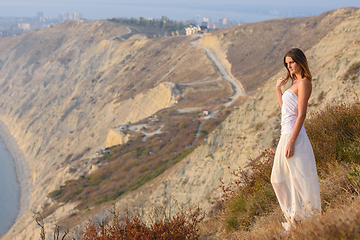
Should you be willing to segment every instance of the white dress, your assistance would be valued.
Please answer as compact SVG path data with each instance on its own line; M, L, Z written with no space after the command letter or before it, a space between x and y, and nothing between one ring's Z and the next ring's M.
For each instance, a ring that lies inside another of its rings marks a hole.
M290 158L285 158L285 149L290 137L296 120L298 115L298 97L290 88L284 92L282 97L283 103L282 107L281 128L281 135L277 149L275 154L273 167L271 177L271 182L282 210L288 223L292 223L294 219L301 219L309 217L313 214L314 210L321 211L320 190L314 155L312 147L305 130L303 126L295 142L295 148L294 155Z

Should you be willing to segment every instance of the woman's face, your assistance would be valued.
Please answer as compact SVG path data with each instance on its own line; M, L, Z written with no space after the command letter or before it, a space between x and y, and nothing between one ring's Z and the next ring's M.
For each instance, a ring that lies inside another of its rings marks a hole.
M288 69L293 76L293 74L300 75L301 73L301 68L300 64L299 64L292 59L292 58L288 56L285 58L285 62Z

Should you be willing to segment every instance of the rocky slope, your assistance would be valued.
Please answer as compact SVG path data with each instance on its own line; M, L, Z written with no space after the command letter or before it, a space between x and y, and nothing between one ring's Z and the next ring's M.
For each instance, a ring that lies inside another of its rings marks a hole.
M149 116L161 109L173 106L177 101L177 92L173 84L166 83L170 80L176 83L187 83L219 79L220 75L201 50L189 43L193 38L182 37L147 39L138 35L121 42L114 40L114 36L126 33L126 29L104 21L84 23L69 21L65 23L14 37L2 38L0 42L0 83L1 89L0 118L7 126L29 163L31 171L31 180L32 186L30 208L25 214L13 227L8 234L22 232L20 239L35 237L34 213L41 210L48 193L60 187L66 180L77 177L91 170L91 161L83 161L99 148L104 148L109 131L114 128ZM6 234L5 239L13 238Z
M111 24L112 32L87 46L88 50L75 54L68 63L60 57L67 48L73 46L70 38L61 44L62 50L37 60L39 64L26 65L27 57L20 58L11 42L24 41L35 32L9 40L0 48L2 73L0 81L2 92L1 118L8 126L28 160L33 174L33 188L30 209L3 238L12 240L15 235L19 239L37 238L39 232L33 218L33 212L39 211L48 193L58 187L67 179L78 176L85 171L90 171L91 166L85 164L77 169L75 174L69 174L69 167L80 161L82 155L86 155L97 147L105 145L107 135L110 129L142 117L135 114L132 118L120 111L128 100L136 106L137 94L147 95L159 88L166 88L166 84L158 84L170 80L175 83L218 79L219 74L201 49L189 44L190 38L180 37L145 40L138 35L124 42L105 40L126 31ZM314 111L320 104L340 98L346 91L357 92L359 83L348 81L342 81L342 77L352 64L360 61L360 11L356 9L341 9L311 18L285 19L245 25L218 31L204 38L204 46L209 36L215 43L208 46L223 46L216 53L221 61L228 61L227 69L250 91L263 82L262 87L247 101L238 108L205 140L203 144L184 160L152 181L118 200L117 209L132 205L147 209L156 204L167 205L173 196L180 202L190 201L200 203L201 209L208 210L211 206L208 197L217 195L220 176L226 181L231 179L231 170L244 165L249 157L257 157L264 147L273 147L279 134L280 112L273 87L277 78L285 75L285 70L281 69L283 53L293 46L305 48L314 77L313 88L309 111ZM45 219L48 233L55 222L66 225L77 224L77 220L66 218L77 204L71 203L59 208ZM244 46L245 36L262 36L264 27L277 26L260 42ZM105 22L78 24L69 22L69 28L76 33L83 27L88 26L94 35L101 34L92 27L97 24L108 26ZM94 217L101 218L108 214L108 205L101 205L96 211L100 213ZM173 104L172 95L166 89L167 97L161 100L167 107ZM164 106L153 102L153 110L145 114L149 114ZM256 53L250 59L246 55L248 50ZM277 39L280 30L284 40ZM264 47L263 51L257 50L262 44L270 49ZM240 33L242 28L251 30ZM268 47L276 43L277 48ZM241 33L243 37L233 38ZM314 37L306 37L307 32ZM235 55L244 60L236 60ZM29 56L36 53L36 47L33 52Z
M293 47L298 47L305 51L309 49L317 43L331 30L337 26L350 14L357 10L354 8L344 8L335 11L331 11L312 17L277 19L256 23L246 24L225 29L212 33L206 34L204 38L200 40L200 44L212 50L218 57L227 70L244 85L246 92L251 92L256 90L267 81L269 77L277 73L283 66L282 62L278 60L283 57L284 52Z
M150 209L154 206L171 204L171 197L184 204L190 199L195 203L199 203L202 209L209 210L211 206L210 197L219 196L219 178L223 178L225 182L232 178L232 171L245 165L249 158L256 158L264 148L275 147L280 133L280 112L275 91L276 79L286 74L285 68L268 79L252 98L237 109L213 132L209 135L205 142L184 160L155 180L122 198L117 204L118 209L134 205L139 206L143 209ZM358 53L360 49L360 9L348 14L335 28L331 30L316 44L306 51L313 76L313 90L309 105L309 114L318 109L323 105L334 101L350 101L358 96L360 92L360 83L347 80L343 80L345 74L352 64L360 62L360 57ZM96 216L96 219L104 218L107 214L106 210ZM340 13L348 10L340 9Z

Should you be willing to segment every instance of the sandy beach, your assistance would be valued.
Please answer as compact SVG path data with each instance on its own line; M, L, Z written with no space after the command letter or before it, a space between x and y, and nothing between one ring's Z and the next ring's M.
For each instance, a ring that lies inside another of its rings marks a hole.
M16 143L15 139L13 138L4 122L0 121L0 135L4 142L7 149L13 157L16 172L18 181L20 186L20 208L17 216L15 221L18 221L20 217L24 214L29 207L31 198L31 172L27 161Z

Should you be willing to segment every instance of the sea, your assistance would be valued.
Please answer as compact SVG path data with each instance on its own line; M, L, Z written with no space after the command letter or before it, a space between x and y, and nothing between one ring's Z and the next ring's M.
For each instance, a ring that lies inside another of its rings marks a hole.
M283 17L292 17L313 16L332 9L330 6L315 6L309 7L305 6L301 7L297 6L285 6L282 4L278 6L268 5L250 5L243 5L239 2L233 1L233 5L228 3L232 1L220 1L214 2L202 0L203 1L193 1L188 0L184 1L166 1L162 0L152 1L144 1L140 0L128 1L115 1L109 0L105 1L94 0L90 1L61 1L24 1L20 5L15 1L8 1L8 3L0 8L0 16L30 17L34 17L37 12L42 12L45 17L51 17L62 16L64 12L72 14L74 12L80 13L82 17L88 20L107 19L112 17L117 18L121 17L128 18L132 17L137 18L141 17L148 18L161 18L161 16L165 16L172 20L196 20L200 25L204 18L210 18L211 22L217 22L219 18L228 18L229 21L243 22L248 23L261 21Z
M36 1L20 6L15 3L10 3L5 7L0 8L0 16L6 16L10 15L15 16L33 16L37 11L42 11L45 17L55 16L64 12L80 12L84 18L90 20L101 19L105 19L113 17L129 17L159 18L164 15L173 20L192 19L200 23L204 17L210 18L212 22L218 21L218 18L227 18L231 21L251 23L282 17L305 16L309 16L318 14L329 9L313 8L310 13L308 8L301 9L297 8L295 10L291 9L272 8L265 6L261 9L248 9L244 7L223 6L220 1L218 6L207 7L208 3L197 6L190 4L182 4L178 2L175 4L145 4L141 7L135 4L125 4L118 1L108 1L96 3L96 1L91 1L87 4L84 4L80 1L74 1L74 5L68 6L60 1L54 1L44 4L40 1ZM20 203L20 188L16 173L12 155L9 152L5 147L3 139L0 138L0 161L1 165L0 172L0 236L7 232L14 222L19 211ZM300 15L295 14L300 12Z
M0 170L0 236L6 233L10 228L16 219L17 215L19 211L20 203L20 186L17 177L14 163L13 158L9 151L6 148L4 142L2 138L0 138L0 161L1 165Z

